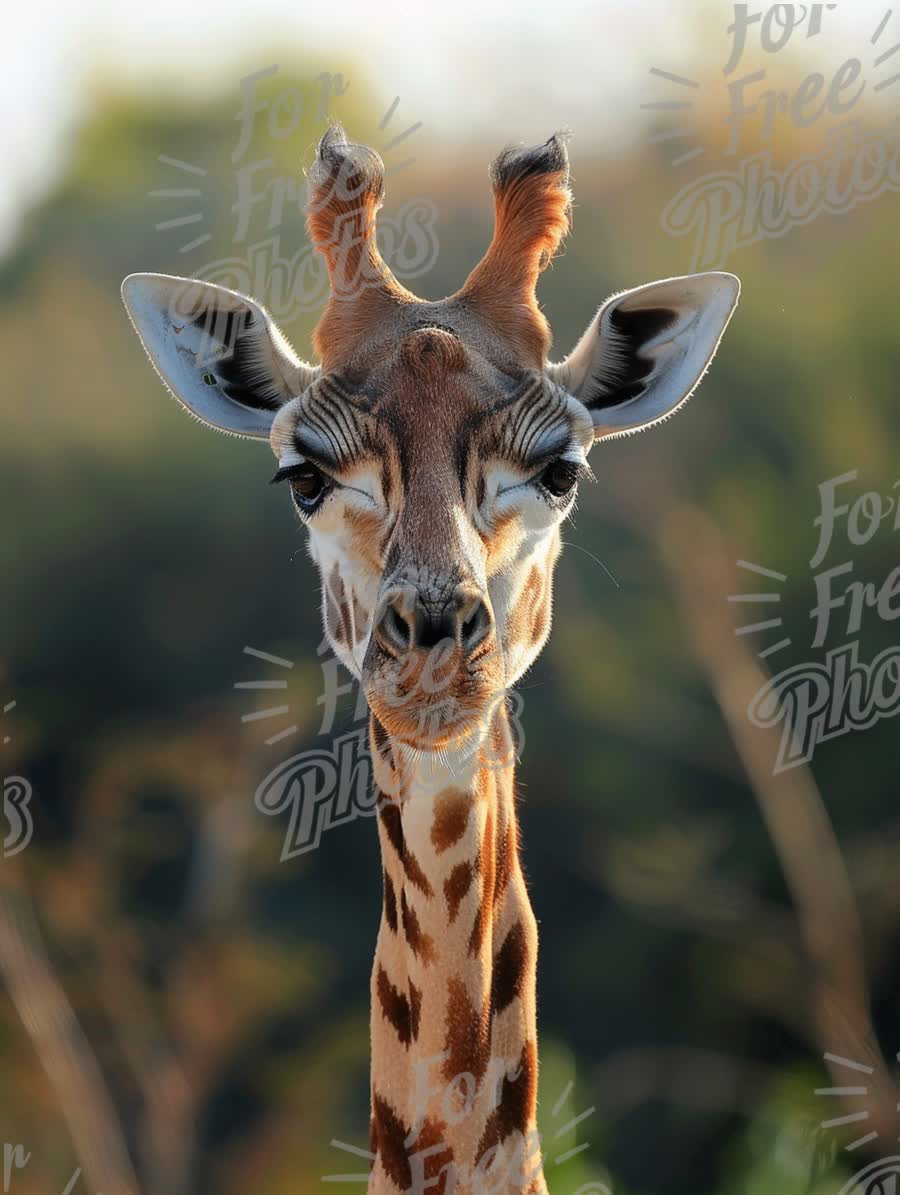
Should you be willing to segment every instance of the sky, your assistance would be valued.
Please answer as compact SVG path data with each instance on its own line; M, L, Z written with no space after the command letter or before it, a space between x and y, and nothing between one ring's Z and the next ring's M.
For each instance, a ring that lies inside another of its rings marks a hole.
M484 125L509 128L509 141L538 142L560 126L574 129L579 140L611 146L639 133L642 97L652 98L655 82L649 68L688 69L701 57L721 61L731 42L725 31L734 6L721 0L573 0L456 0L452 3L344 0L324 4L290 0L216 0L212 29L209 6L174 0L32 0L28 4L8 6L4 15L6 62L0 77L0 142L5 170L0 203L0 246L10 238L22 209L50 185L65 160L65 141L84 106L89 81L97 69L116 72L138 85L200 92L240 78L257 53L262 67L279 54L341 46L369 65L373 82L388 101L400 95L404 119L417 120L446 137L464 139ZM824 6L818 48L847 46L847 54L857 53L888 8L884 0L846 0ZM751 3L750 11L771 6Z

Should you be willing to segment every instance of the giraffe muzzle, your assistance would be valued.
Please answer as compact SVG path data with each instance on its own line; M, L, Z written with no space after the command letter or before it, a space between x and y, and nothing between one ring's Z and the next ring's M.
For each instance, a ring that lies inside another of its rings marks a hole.
M439 647L459 650L464 660L469 660L490 635L494 627L493 614L482 593L461 586L446 600L434 601L411 585L400 585L391 588L382 597L375 620L374 635L379 646L388 654L396 658L412 652L426 652Z

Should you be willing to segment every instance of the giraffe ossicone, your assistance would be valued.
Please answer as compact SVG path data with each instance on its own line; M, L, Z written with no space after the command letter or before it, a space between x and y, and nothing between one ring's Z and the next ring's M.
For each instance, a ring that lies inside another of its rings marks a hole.
M549 364L550 329L534 295L537 280L568 229L571 199L565 141L557 135L538 147L506 149L492 166L496 229L488 250L458 292L438 302L420 300L395 281L378 253L375 232L384 168L375 151L350 144L336 126L323 136L310 177L309 234L328 266L332 293L313 336L319 365L302 363L262 307L249 298L207 283L155 274L133 274L123 282L123 298L150 359L175 397L203 423L240 436L268 439L308 540L322 583L322 615L329 642L363 687L368 704L383 870L383 910L372 975L371 1194L423 1191L546 1192L537 1128L536 927L520 863L513 781L515 751L503 696L535 660L548 636L561 522L570 511L594 441L640 431L669 417L686 402L706 371L738 300L739 280L726 272L671 278L619 294L605 301L566 360Z

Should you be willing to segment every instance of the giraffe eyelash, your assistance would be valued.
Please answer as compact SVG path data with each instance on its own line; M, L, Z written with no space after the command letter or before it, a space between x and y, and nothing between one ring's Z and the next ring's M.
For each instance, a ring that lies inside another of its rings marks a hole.
M550 468L559 463L571 466L573 471L573 490L584 479L595 481L595 476L589 465L584 460L563 454L550 454L542 462L532 462L533 473L521 484L536 487L542 496L551 502L555 506L565 505L569 500L572 491L561 496L551 494L546 488L542 480Z
M572 465L575 471L575 477L576 483L585 480L596 481L596 477L588 463L579 457L571 456L564 453L549 453L546 457L530 462L530 467L533 471L527 481L532 482L538 481L545 471L555 463L564 463Z
M335 483L333 477L313 459L303 458L279 467L269 482L270 485L276 485L290 479L311 468L316 470L331 483Z
M301 466L297 463L279 467L269 482L270 485L276 485L290 478Z

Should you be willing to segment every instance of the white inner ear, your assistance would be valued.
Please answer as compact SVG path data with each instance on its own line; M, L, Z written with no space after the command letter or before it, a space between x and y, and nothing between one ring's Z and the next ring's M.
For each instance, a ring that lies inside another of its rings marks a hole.
M622 435L644 429L671 416L686 402L705 374L736 305L740 291L740 281L731 274L716 272L662 280L610 298L602 307L569 357L561 364L548 366L549 376L589 407L597 436ZM672 311L672 321L649 338L638 341L615 326L615 318L657 309ZM617 387L629 385L629 366L637 356L652 366L640 379L641 393L614 404Z
M307 388L320 371L299 361L282 334L262 307L243 295L209 283L160 274L132 274L122 284L123 300L151 362L170 391L192 414L218 430L254 438L268 438L274 417L280 407Z

